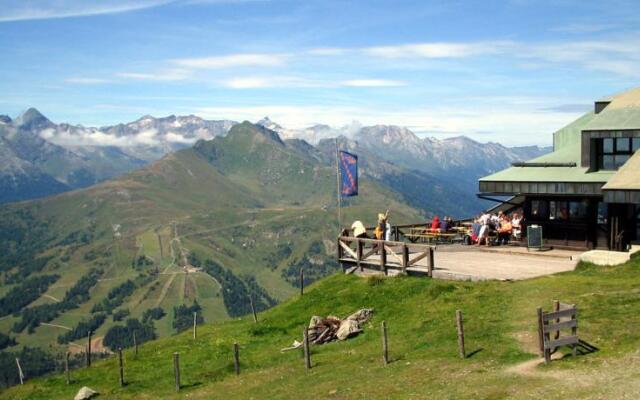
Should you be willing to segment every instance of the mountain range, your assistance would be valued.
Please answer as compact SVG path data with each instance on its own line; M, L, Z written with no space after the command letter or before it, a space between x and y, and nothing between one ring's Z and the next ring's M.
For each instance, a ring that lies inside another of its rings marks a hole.
M444 141L419 138L406 128L380 126L360 127L352 133L342 129L336 139L321 137L313 144L293 135L283 138L274 125L202 120L196 117L142 118L124 126L93 128L53 123L32 108L15 120L2 117L2 164L9 177L21 176L36 189L38 176L59 192L52 196L0 205L0 333L16 339L17 346L34 346L60 352L74 349L74 341L94 330L96 340L109 340L123 330L123 318L133 319L161 337L177 332L196 306L205 321L218 321L249 313L249 296L258 309L265 309L297 292L299 270L304 267L307 284L338 269L335 254L336 213L335 160L336 145L360 155L361 194L344 202L343 225L358 219L371 226L378 212L389 208L393 224L422 222L432 214L466 216L478 211L481 205L457 174L469 173L468 181L481 170L464 162L464 152L472 152L484 169L498 167L506 152L515 160L527 151L542 152L537 148L514 150L495 144L484 145L461 137ZM96 349L104 348L102 341L96 343ZM120 170L98 168L110 165Z
M36 198L88 186L122 174L154 161L174 151L190 147L199 140L206 140L225 135L237 122L229 120L209 121L193 115L158 118L146 116L130 123L96 128L52 122L32 107L14 120L7 116L0 116L0 203ZM303 129L287 129L266 117L256 123L278 134L282 140L297 139L300 147L315 147L327 163L332 163L331 148L337 137L339 145L361 154L364 174L386 181L412 199L412 204L430 213L443 213L462 216L487 205L475 197L477 178L506 167L512 162L534 158L551 150L535 146L510 148L496 143L480 143L463 136L441 140L427 137L419 137L409 129L396 126L380 125L364 127L357 123L335 129L327 125L316 125ZM446 207L450 202L448 198L439 197L426 202L416 187L427 192L434 190L440 194L445 186L460 199L458 208Z

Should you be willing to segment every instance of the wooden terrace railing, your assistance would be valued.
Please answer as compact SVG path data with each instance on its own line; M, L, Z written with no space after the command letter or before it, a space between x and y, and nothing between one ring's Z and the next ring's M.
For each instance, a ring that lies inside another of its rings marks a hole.
M359 268L362 272L363 268L376 268L387 275L389 269L397 269L403 274L410 272L426 273L427 276L432 277L435 266L435 260L434 256L435 246L409 243L396 241L389 241L360 238L348 236L342 236L338 238L337 255L339 261L344 267L348 266ZM426 258L426 265L417 263Z

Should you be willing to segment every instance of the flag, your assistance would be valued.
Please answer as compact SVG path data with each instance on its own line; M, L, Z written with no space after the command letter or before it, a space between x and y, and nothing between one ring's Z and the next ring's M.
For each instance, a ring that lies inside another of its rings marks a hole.
M358 174L357 161L358 159L357 155L344 151L339 151L339 167L341 179L340 182L340 193L342 197L347 197L356 196L358 193Z

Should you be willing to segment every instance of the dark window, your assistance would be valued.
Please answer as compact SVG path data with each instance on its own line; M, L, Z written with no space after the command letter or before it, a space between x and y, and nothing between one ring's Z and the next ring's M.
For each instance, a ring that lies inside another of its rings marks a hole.
M549 206L549 220L557 220L564 221L568 219L569 215L568 202L564 201L550 201Z
M548 216L548 205L546 200L531 200L531 215L532 219L546 219Z
M598 169L603 170L617 170L627 161L634 152L640 148L640 138L606 138L600 139L596 145L598 160Z

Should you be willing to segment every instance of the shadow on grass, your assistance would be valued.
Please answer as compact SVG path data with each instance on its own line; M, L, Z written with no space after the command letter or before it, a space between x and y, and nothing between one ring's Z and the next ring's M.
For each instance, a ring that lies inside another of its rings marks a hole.
M583 340L580 339L577 348L579 355L585 355L593 353L599 351L599 348L596 347Z
M465 358L470 358L474 356L484 350L484 348L479 348L467 354Z

